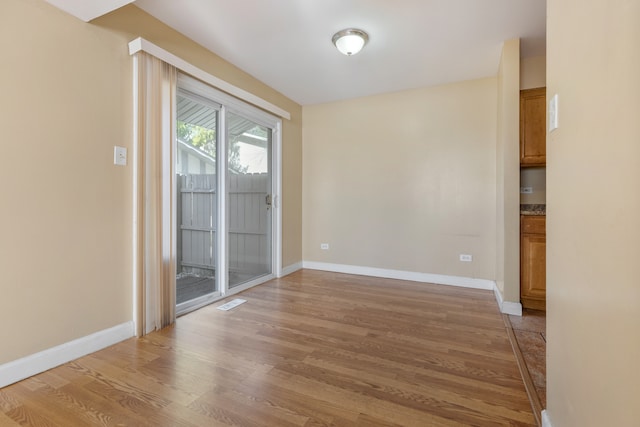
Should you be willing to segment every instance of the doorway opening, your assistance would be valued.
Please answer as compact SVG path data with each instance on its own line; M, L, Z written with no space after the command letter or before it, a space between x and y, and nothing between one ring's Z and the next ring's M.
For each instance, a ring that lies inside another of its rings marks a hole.
M278 167L276 154L279 143L279 119L185 75L179 75L176 108L176 173L175 216L176 238L176 314L184 314L225 296L271 279L276 271L277 229L274 201L278 186L273 171Z

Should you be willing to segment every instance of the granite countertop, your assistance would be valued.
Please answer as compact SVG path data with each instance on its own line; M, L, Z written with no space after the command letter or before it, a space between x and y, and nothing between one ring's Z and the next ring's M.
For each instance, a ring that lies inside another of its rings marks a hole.
M521 204L520 207L520 214L523 215L535 215L542 216L546 215L546 205L544 204Z

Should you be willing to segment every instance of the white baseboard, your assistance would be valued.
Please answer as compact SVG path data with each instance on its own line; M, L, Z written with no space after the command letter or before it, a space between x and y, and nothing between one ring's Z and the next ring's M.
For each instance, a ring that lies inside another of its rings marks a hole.
M134 336L134 325L131 321L92 334L7 363L0 366L0 388L32 376L78 358L102 349Z
M547 410L545 410L547 409L543 410L541 414L542 422L542 427L553 427L553 426L549 417Z
M495 287L495 282L490 280L425 273L397 270L339 264L325 263L309 261L303 261L302 266L306 269L310 269L376 277L398 279L419 282L447 285L478 289L493 290Z
M501 311L502 313L507 314L519 316L522 316L522 307L521 303L518 303L506 301L502 303Z
M281 271L280 275L277 277L283 277L293 273L303 268L303 261L296 263L282 268Z
M302 261L302 268L351 274L396 279L455 286L488 290L493 290L498 305L502 313L522 316L522 307L520 303L504 301L502 295L495 282L491 280L433 274L387 269L339 264L325 263L310 261Z
M494 286L494 293L499 307L501 312L505 314L515 315L522 316L522 307L521 303L512 302L508 301L504 301L501 291L499 290L497 286Z

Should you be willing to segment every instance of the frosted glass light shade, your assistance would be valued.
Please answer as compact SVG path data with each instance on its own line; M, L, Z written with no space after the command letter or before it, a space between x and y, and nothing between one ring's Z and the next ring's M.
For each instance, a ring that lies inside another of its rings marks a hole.
M368 40L368 35L364 31L356 29L346 29L337 33L333 36L332 40L337 49L342 53L349 56L356 54L364 47Z

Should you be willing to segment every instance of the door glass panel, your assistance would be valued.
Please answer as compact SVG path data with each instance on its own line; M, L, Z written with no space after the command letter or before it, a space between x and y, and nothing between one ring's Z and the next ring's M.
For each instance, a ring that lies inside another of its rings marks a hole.
M218 110L197 97L180 92L177 97L176 202L176 236L177 266L176 301L178 305L216 292L216 225L217 221L216 178L216 157L218 134Z
M236 114L227 113L228 165L228 256L228 277L229 289L270 273L272 269L271 254L271 218L272 214L271 203L271 160L270 153L272 130Z

